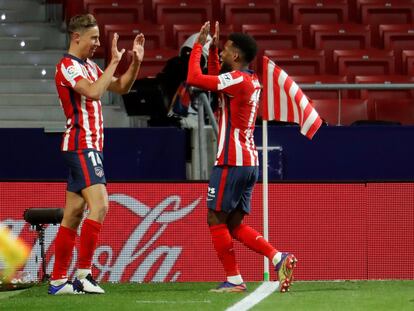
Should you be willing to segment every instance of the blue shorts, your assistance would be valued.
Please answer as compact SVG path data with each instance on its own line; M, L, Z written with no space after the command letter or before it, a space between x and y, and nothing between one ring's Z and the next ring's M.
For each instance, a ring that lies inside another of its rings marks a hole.
M103 166L103 157L102 153L92 149L84 149L86 150L70 151L66 151L62 152L64 160L69 169L69 174L67 184L67 191L78 193L83 189L95 184L106 184L106 181Z
M250 213L250 209L252 192L258 178L258 166L215 166L212 171L209 183L207 197L207 204L208 208L217 211L222 211L226 213L230 213L234 210L239 208L248 213Z

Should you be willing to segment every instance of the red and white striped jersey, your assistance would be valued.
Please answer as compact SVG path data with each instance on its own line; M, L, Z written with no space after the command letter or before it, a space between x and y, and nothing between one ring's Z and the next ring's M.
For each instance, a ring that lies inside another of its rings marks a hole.
M254 141L254 131L258 108L261 86L256 75L251 71L235 71L218 75L219 71L219 61L217 51L211 50L209 56L209 63L208 65L209 75L203 75L200 68L200 60L202 48L201 44L195 44L190 58L189 69L187 80L188 84L196 86L207 90L220 92L218 120L219 126L219 134L217 156L215 165L244 166L259 166L258 155Z
M86 79L92 82L96 81L103 73L99 66L89 59L83 60L69 54L65 54L56 67L55 81L60 102L67 120L66 124L66 128L61 146L61 151L72 151L86 149L94 149L101 152L103 148L103 121L101 101L88 98L76 92L74 88L77 82L82 79Z

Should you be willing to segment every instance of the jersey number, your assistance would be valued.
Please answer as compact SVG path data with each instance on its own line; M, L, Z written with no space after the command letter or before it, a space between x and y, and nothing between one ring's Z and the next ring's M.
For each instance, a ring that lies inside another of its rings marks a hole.
M102 162L100 158L99 154L92 151L91 150L88 154L88 156L91 160L94 167L98 165L98 164L102 166Z

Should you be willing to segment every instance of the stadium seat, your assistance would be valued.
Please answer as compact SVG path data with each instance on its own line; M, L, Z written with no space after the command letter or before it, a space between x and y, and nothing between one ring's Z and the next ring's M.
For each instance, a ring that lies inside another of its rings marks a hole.
M118 42L120 47L125 42L129 45L123 46L127 49L128 46L129 50L133 40L137 34L142 33L145 35L145 49L159 49L165 46L164 26L155 24L130 24L126 25L120 24L116 24L114 25L105 25L104 28L105 39L107 42L107 51L110 51L109 47L112 41L113 35L116 32L119 36Z
M414 75L414 50L403 50L402 53L402 65L404 73L410 75Z
M377 47L381 47L381 39L380 41L378 26L381 24L409 24L414 22L414 6L411 0L358 0L357 4L360 14L362 23L371 25L371 31L372 35L371 38L373 46Z
M262 58L265 50L279 49L298 49L302 48L302 38L301 27L300 25L278 24L247 24L242 26L242 31L254 37L258 45L258 49L256 66L261 72Z
M111 46L114 33L119 33L118 46L119 50L123 48L127 51L126 52L118 65L116 72L116 76L126 71L129 65L128 61L127 53L131 50L133 41L137 34L144 33L145 37L145 50L156 49L160 49L165 46L164 27L163 25L147 24L135 24L127 25L117 24L115 25L105 25L104 29L106 44L105 53L106 51L106 63L108 64L111 58Z
M138 76L139 79L146 77L152 77L157 75L162 69L165 65L168 60L173 57L176 57L178 54L177 50L173 49L167 49L163 48L165 49L146 50L144 55L144 59L143 63L146 65L140 67L140 72Z
M289 0L290 23L301 24L303 28L303 38L305 46L311 46L311 40L309 32L309 25L314 24L340 24L348 22L348 6L346 0L323 0L325 1L317 0Z
M314 48L318 49L322 49L325 51L327 71L332 74L336 74L335 66L333 66L333 50L344 49L366 49L370 48L370 27L366 25L352 24L319 24L315 25L310 25L310 33L313 43Z
M373 111L375 120L387 121L400 122L404 125L414 125L414 103L412 99L375 99L373 103Z
M394 51L395 57L395 68L397 73L403 73L402 62L402 57L401 52L405 49L414 49L414 24L394 24L390 25L379 25L379 33L385 49L390 49Z
M254 1L248 0L220 0L222 19L227 24L232 24L236 31L241 31L243 24L276 24L279 20L279 0L258 0Z
M99 24L119 24L138 23L143 21L144 12L142 0L84 0L84 7L86 11L94 15L97 19Z
M314 107L321 117L331 125L351 125L353 122L361 120L369 120L368 105L368 101L359 99L342 99L339 103L338 99L319 99L317 100L313 100Z
M325 62L324 51L305 49L296 49L292 50L290 49L288 50L265 50L264 55L268 57L276 63L280 67L290 75L314 75L321 74L325 73ZM258 70L260 73L262 68L258 68L261 70Z
M200 31L200 25L198 24L174 24L173 27L174 47L178 48L182 47L181 46L189 36ZM232 25L220 25L220 45L218 46L222 47L227 39L228 35L234 31Z
M71 17L75 16L76 15L84 13L85 10L83 0L64 0L63 3L63 7L65 19L66 23L68 23Z
M329 84L343 84L347 83L347 76L327 75L299 75L290 77L298 84L314 84L318 85ZM339 95L337 90L304 90L304 92L309 98L314 99L338 99ZM341 98L345 98L348 97L347 94L348 91L344 90L341 90Z
M335 65L338 70L338 74L348 76L348 81L353 82L355 75L381 75L394 74L394 55L393 51L388 51L373 49L368 50L334 50L333 55Z
M373 100L374 99L393 99L414 98L414 89L396 90L374 90L360 90L360 98ZM360 84L368 83L385 84L387 85L399 83L414 83L414 76L396 75L377 75L375 76L355 76L355 83Z
M125 0L84 0L84 7L86 11L92 14L96 17L99 27L101 36L100 39L101 46L96 51L94 56L100 58L105 56L104 46L106 45L104 33L104 25L109 24L136 24L143 21L143 5L142 0L135 0L131 1Z
M268 49L298 49L302 48L302 35L301 30L302 30L300 25L278 24L243 24L242 27L242 32L246 33L254 37L258 45L259 49L265 50Z
M212 17L212 7L211 0L186 1L180 0L153 0L153 6L155 18L155 22L159 24L163 24L165 27L167 45L174 46L173 27L174 24L196 24L200 27L205 21L211 21Z

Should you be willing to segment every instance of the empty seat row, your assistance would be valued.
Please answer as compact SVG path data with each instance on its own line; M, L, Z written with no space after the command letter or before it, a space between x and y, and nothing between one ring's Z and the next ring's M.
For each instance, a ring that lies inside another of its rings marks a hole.
M313 100L313 105L323 119L330 125L350 125L355 122L360 121L376 121L397 122L406 125L414 125L414 103L412 99L377 99L373 100L355 99L344 99L340 101L331 99L324 99L320 100Z

